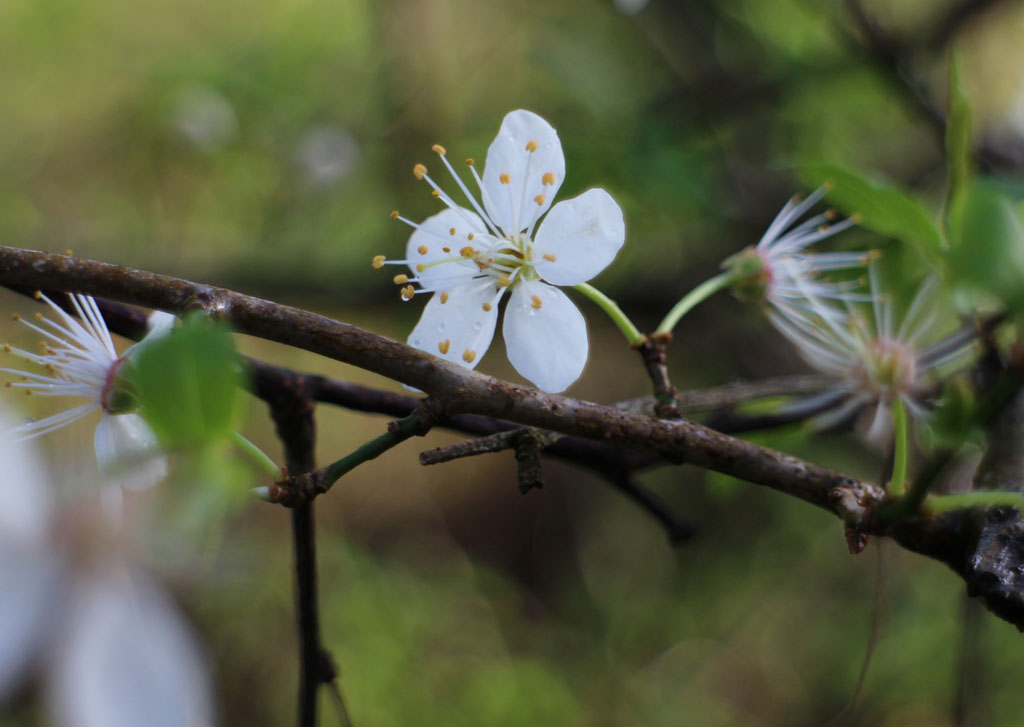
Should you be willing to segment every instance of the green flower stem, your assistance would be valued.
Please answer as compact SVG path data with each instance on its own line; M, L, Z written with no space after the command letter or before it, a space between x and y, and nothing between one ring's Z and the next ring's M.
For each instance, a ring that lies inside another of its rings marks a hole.
M927 497L924 504L926 509L934 513L946 512L951 510L972 507L1003 506L1014 506L1024 512L1024 493L1005 491L973 491L973 492L945 495L931 495Z
M592 286L586 283L581 283L572 287L587 297L596 304L608 315L624 334L631 346L638 346L644 343L646 338L613 300Z
M671 332L682 317L698 304L711 296L715 293L729 286L735 277L732 271L726 271L707 280L697 286L675 304L656 329L654 335L667 334Z
M409 416L391 423L387 432L367 442L349 454L324 468L322 480L328 486L332 485L344 475L359 465L377 457L421 431L420 424L420 418L416 412Z
M889 485L889 493L894 496L902 496L905 491L905 484L908 466L908 422L905 407L901 399L897 397L892 404L892 413L894 436L893 470Z
M257 446L238 432L232 432L229 436L229 440L241 449L259 468L265 472L276 481L282 476L282 468L278 465L264 452Z

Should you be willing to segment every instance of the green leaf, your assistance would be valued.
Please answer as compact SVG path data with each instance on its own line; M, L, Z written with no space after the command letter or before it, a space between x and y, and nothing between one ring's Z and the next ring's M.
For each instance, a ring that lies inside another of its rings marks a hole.
M955 287L988 292L1000 297L1007 305L1019 312L1024 310L1024 228L1013 203L998 185L979 180L968 186L949 212L952 247L949 256L951 281Z
M941 262L941 237L929 213L920 203L897 188L880 185L839 166L828 163L802 164L798 170L802 178L811 185L827 183L831 186L827 199L847 214L859 216L861 226L884 236L907 242L915 246L929 262L935 265Z
M971 166L971 123L969 103L962 89L959 56L955 51L949 60L949 105L945 137L948 173L947 213L962 194L970 178Z
M195 313L164 337L145 341L132 356L132 371L130 375L141 405L141 413L153 429L164 447L172 449L201 447L226 437L235 428L239 387L243 382L241 364L229 331L223 326Z

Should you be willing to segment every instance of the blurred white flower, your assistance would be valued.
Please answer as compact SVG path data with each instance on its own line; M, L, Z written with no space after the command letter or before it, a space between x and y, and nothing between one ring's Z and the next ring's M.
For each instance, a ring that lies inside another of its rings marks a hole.
M596 188L550 207L565 176L565 161L557 132L543 119L530 111L518 110L507 114L488 152L482 179L471 159L466 162L481 193L481 205L449 163L443 146L433 147L473 209L461 207L431 179L422 163L414 167L415 176L428 182L447 209L417 225L394 212L392 216L416 228L408 242L406 259L386 262L408 265L414 276L396 275L405 301L418 292L434 292L409 340L410 345L472 369L490 346L497 320L499 302L506 292L510 293L502 329L509 359L518 372L545 392L562 392L581 375L589 350L585 320L573 302L555 286L571 286L590 280L611 262L626 239L622 211L607 192ZM374 258L374 267L385 265L384 256ZM539 228L538 221L550 208Z
M796 345L802 356L815 368L838 379L837 393L845 394L845 403L815 420L818 426L826 427L844 420L866 406L876 408L867 437L873 441L883 441L891 420L890 408L893 401L899 398L912 416L921 420L929 414L926 399L934 383L931 376L937 369L961 360L972 351L975 332L967 328L935 341L935 336L943 322L944 309L937 301L938 281L932 276L921 285L898 328L893 325L893 307L879 288L875 271L870 269L873 321L852 306L842 319L809 289L805 288L805 304L784 314L774 311L770 314L773 324Z
M802 201L795 197L789 200L773 221L757 244L727 259L722 266L737 275L732 287L738 297L757 302L766 302L784 315L789 315L792 307L803 308L807 295L823 299L850 301L864 301L864 295L853 292L858 283L854 281L839 283L821 280L820 273L833 270L863 267L876 255L872 252L815 253L806 251L810 245L844 231L856 223L855 216L838 222L831 211L815 215L798 224L798 220L820 200L829 189L826 184ZM842 311L835 309L840 318Z
M336 126L319 126L308 130L299 140L295 156L296 162L307 178L313 184L325 186L333 184L351 175L360 156L359 146L354 137L344 129Z
M37 313L38 325L20 318L23 324L45 337L40 343L40 354L35 354L5 344L4 350L40 366L47 372L42 374L7 368L0 370L24 378L8 385L40 396L65 396L86 399L84 403L49 417L24 422L13 429L14 436L25 439L55 431L99 410L104 412L95 432L94 443L100 470L115 484L127 489L140 490L153 486L167 475L167 460L161 453L154 433L140 416L131 412L137 405L120 377L121 370L136 347L170 330L175 318L169 314L157 312L149 317L150 332L143 341L118 355L102 315L93 298L74 294L69 297L78 319L70 315L40 292L39 297L59 316L58 322Z
M238 124L234 107L228 99L218 91L208 86L196 85L181 90L174 99L172 110L172 123L182 137L197 148L208 150L222 146L234 138L238 130Z
M48 708L56 724L89 727L134 727L141 724L174 727L214 724L208 675L202 649L193 632L161 589L126 560L126 548L118 547L119 536L96 503L82 499L82 492L62 501L39 462L31 443L11 440L11 421L6 411L0 410L0 461L5 465L0 481L0 585L0 702L9 698L32 668L42 667Z

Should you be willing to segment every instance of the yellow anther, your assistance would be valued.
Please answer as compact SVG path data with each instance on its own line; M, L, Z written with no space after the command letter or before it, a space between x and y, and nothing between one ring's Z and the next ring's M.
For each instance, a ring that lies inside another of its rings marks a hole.
M393 283L397 285L404 285L408 283L409 279L407 275L403 274L399 274L393 277Z
M34 291L33 296L36 300L41 300L43 296L43 294L41 290L38 290Z
M510 184L510 175L507 173L503 173L499 175L499 180L501 184Z
M13 321L19 321L21 320L21 316L16 313L12 313L11 317Z
M439 189L434 189L431 194L435 199L440 198L441 194Z
M12 382L9 381L5 383L5 387L8 388L12 388Z
M472 257L477 253L471 246L467 246L462 248L459 252L461 256L466 257Z
M373 257L372 262L372 266L374 269L378 269L382 268L385 264L386 256L382 255L378 255Z
M492 304L488 302L484 302L482 305L482 309L486 312L488 312L493 309L492 308Z
M440 301L443 305L444 304L448 301L449 297L449 293L447 292L442 292L440 295Z
M831 190L833 187L833 183L830 181L825 181L823 185L822 186L827 190Z
M394 210L390 213L390 217L393 219L398 219L399 215L399 211L398 210Z
M36 319L40 321L46 320L45 319L42 313L36 313L34 314Z
M467 158L465 162L466 166L470 167L474 166L475 162L473 158Z
M468 233L467 235L467 239L468 241L472 241L474 238L474 234L472 233Z
M6 343L4 344L3 345L3 350L8 353L12 352L12 348L10 344Z
M542 255L543 259L550 262L556 262L557 258L555 254L551 253L546 253Z
M838 212L833 209L829 209L824 213L827 220L835 220L838 216Z
M431 148L436 153L440 155L446 155L446 149L442 146L438 144L434 144Z
M421 263L416 265L416 269L418 273L423 273L427 267L423 264Z
M429 248L425 245L421 245L417 248L417 252L422 255L426 255L429 251Z
M538 206L542 206L546 200L545 195L539 194L533 198L533 199Z
M410 300L414 297L415 291L414 287L412 285L408 285L402 288L400 292L401 298L406 301Z
M855 224L860 224L860 223L862 219L862 215L860 213L856 213L850 216L851 221Z
M446 339L438 343L438 348L441 354L445 356L448 352L450 347L450 340Z
M73 252L71 249L67 249L64 251L64 255L67 256L73 256Z
M471 349L466 349L462 355L463 360L467 363L471 363L475 360L476 356L476 352Z
M453 227L449 229L449 232L452 237L453 236L456 234L456 229L457 228Z
M503 275L498 278L497 284L499 288L507 287L511 284L511 280L506 276Z
M416 179L422 179L427 172L427 167L420 163L413 166L413 173Z
M542 177L542 185L549 186L553 186L555 183L555 176L553 172L546 172Z
M537 295L531 295L532 307L535 309L540 309L543 304L541 298Z
M452 248L445 246L441 248L444 253L450 253Z
M539 144L536 140L529 140L526 145L526 151L531 153L535 152L538 148Z

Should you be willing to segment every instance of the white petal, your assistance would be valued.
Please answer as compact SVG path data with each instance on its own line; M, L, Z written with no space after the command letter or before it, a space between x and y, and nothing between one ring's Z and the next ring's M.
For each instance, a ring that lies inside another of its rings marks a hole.
M158 338L164 336L172 330L177 319L173 314L161 311L152 311L147 319L147 324L148 332L145 338Z
M504 233L514 235L526 229L532 221L549 208L565 176L565 161L557 131L541 117L529 111L517 110L506 115L495 139L489 147L483 177L483 197L486 211ZM546 174L552 174L554 184L544 185L543 181ZM531 142L536 142L537 148L532 154L526 147ZM500 180L503 174L509 174L509 184L502 184ZM544 195L544 202L538 206L534 199L538 195Z
M0 504L0 542L16 543L28 547L43 547L48 539L49 526L54 504L50 480L39 456L34 441L14 441L17 429L14 417L0 409Z
M518 372L541 390L554 393L564 391L580 376L586 363L588 354L588 340L585 322L581 313L565 294L553 286L538 282L520 282L515 285L507 307L503 325L503 333L509 359Z
M160 482L167 475L167 460L161 453L157 439L152 430L140 416L135 414L104 415L97 427L94 440L97 458L101 472L115 483L129 490L145 490Z
M452 257L458 257L461 249L467 246L480 245L480 241L475 241L478 236L487 235L487 229L478 215L473 211L463 208L454 209L448 208L426 219L411 235L407 245L407 258L413 275L421 280L421 286L429 290L445 289L464 283L479 272L477 266L470 261L451 262L429 267L420 272L415 268L419 264L425 265ZM471 233L475 237L473 242L467 238ZM419 251L423 248L427 249L426 254ZM450 252L443 251L446 246ZM456 234L451 234L453 228Z
M200 645L194 633L162 591L140 576L112 570L98 572L78 586L65 637L54 656L50 700L55 723L80 727L177 727L213 724L213 714L207 669Z
M547 281L556 285L575 285L591 279L610 263L625 241L625 228L622 212L618 205L604 189L591 189L575 198L558 203L545 218L536 234L532 254L538 273ZM553 256L554 260L546 259L545 255Z
M417 348L466 367L474 368L489 347L493 336L497 318L498 292L495 284L488 281L474 281L468 284L434 294L425 307L420 320L410 335L407 343ZM491 308L484 311L485 304Z
M15 548L0 547L0 611L0 702L17 686L21 676L33 657L44 644L46 637L54 628L54 621L59 617L60 571L57 559L45 551L31 551Z

